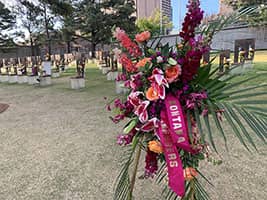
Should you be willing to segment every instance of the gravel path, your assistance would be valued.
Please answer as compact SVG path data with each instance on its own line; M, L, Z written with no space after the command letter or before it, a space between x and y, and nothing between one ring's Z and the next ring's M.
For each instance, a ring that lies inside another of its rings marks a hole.
M103 96L113 96L113 83L107 82L103 88L104 77L89 77L86 90L74 91L68 89L68 77L54 79L54 86L42 88L34 86L0 84L0 103L6 103L10 105L9 109L0 115L0 200L108 200L112 199L114 180L119 171L119 159L121 155L121 148L116 145L116 135L122 127L116 126L108 119L108 114L105 110ZM216 186L212 189L208 186L212 199L223 200L256 200L265 199L267 195L266 186L266 168L267 164L266 153L260 148L261 154L248 154L238 142L230 137L230 153L223 152L224 162L221 166L217 167L204 163L203 170ZM138 180L135 192L137 200L162 200L158 187L149 180ZM138 176L142 174L142 168L140 168Z

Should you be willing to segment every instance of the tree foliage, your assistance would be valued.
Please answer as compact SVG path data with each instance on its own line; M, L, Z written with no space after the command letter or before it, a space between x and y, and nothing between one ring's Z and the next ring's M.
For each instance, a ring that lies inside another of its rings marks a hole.
M149 18L142 18L138 20L137 21L137 26L139 31L145 31L147 30L151 32L153 36L160 35L161 33L161 14L159 9L156 9L153 13ZM173 25L168 17L163 15L162 20L162 29L163 33L167 32L165 31L171 29Z
M6 8L4 4L0 2L0 46L4 46L10 44L10 43L12 44L13 43L8 34L8 30L9 31L14 27L16 18L11 12L8 8Z
M76 22L78 32L77 36L87 40L87 41L91 42L92 46L93 58L96 46L96 45L101 44L109 43L111 41L112 33L112 28L115 26L119 26L126 30L131 32L135 30L135 17L131 15L135 11L134 4L134 0L115 0L105 1L101 2L93 0L83 0L76 4L76 10L75 12L77 20L77 24Z
M225 3L229 5L234 9L239 9L241 10L250 7L257 7L257 9L252 13L248 15L243 19L248 22L252 25L258 25L258 26L267 24L267 4L266 0L225 0Z
M24 0L19 0L17 5L13 8L13 10L16 15L19 22L16 26L18 27L16 28L24 30L25 31L19 31L16 35L23 39L25 43L29 43L31 47L31 53L33 57L35 55L34 50L34 45L37 45L38 41L37 39L39 39L38 37L41 33L42 30L40 24L41 24L40 15L40 8L31 2Z
M36 7L38 11L38 16L35 21L36 22L38 18L38 23L42 33L41 35L45 35L45 44L46 42L48 48L47 49L49 55L51 55L52 48L51 45L52 41L51 34L55 29L57 22L61 20L63 16L67 16L72 10L72 7L68 1L58 0L40 0L36 1ZM30 1L29 0L25 0L24 2L28 2L29 5Z

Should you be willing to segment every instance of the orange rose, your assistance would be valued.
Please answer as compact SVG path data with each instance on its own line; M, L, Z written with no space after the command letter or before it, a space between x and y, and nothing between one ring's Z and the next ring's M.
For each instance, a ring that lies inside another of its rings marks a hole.
M178 49L182 49L183 48L183 44L178 44L177 47Z
M137 68L142 67L144 67L146 64L147 63L151 61L151 58L143 58L143 59L139 61L136 65Z
M189 181L193 179L195 178L193 177L196 177L198 173L197 173L196 169L195 169L191 167L187 167L189 168L185 168L184 171L184 176L185 180Z
M157 91L152 87L151 87L147 90L146 94L146 98L151 101L154 101L159 99L159 95Z
M136 35L135 38L135 40L139 43L141 43L150 39L151 35L152 34L148 31L145 31L141 33Z
M181 67L179 65L175 65L177 66L170 67L165 70L165 75L168 82L171 83L175 81L181 73Z
M153 140L154 141L150 141L148 144L148 147L150 151L160 154L161 153L163 153L163 149L161 143L157 141Z

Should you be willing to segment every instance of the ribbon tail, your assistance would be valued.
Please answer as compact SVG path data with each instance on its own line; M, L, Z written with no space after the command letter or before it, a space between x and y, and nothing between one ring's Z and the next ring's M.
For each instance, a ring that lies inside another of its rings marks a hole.
M183 172L183 166L177 148L173 142L170 131L167 124L164 120L162 117L159 128L157 129L158 135L160 138L163 148L166 161L168 170L169 184L169 186L178 196L183 197L185 193L184 177ZM166 112L162 109L161 114L162 116L166 115Z

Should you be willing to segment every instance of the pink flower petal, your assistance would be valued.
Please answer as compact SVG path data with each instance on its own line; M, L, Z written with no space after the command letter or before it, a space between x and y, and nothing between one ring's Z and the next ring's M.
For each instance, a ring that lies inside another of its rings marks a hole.
M158 88L158 92L159 96L161 99L165 99L165 87L163 86L158 86L157 90Z
M155 74L154 76L155 80L158 85L161 85L164 78L164 76L160 74Z
M145 124L141 127L141 131L148 132L152 131L153 129L158 128L158 124L159 120L157 118L154 118L150 119L150 120L145 123L147 124Z
M150 102L148 101L143 101L136 109L134 113L135 114L138 116L139 116L139 120L143 123L147 121L148 119L148 117L147 108Z

